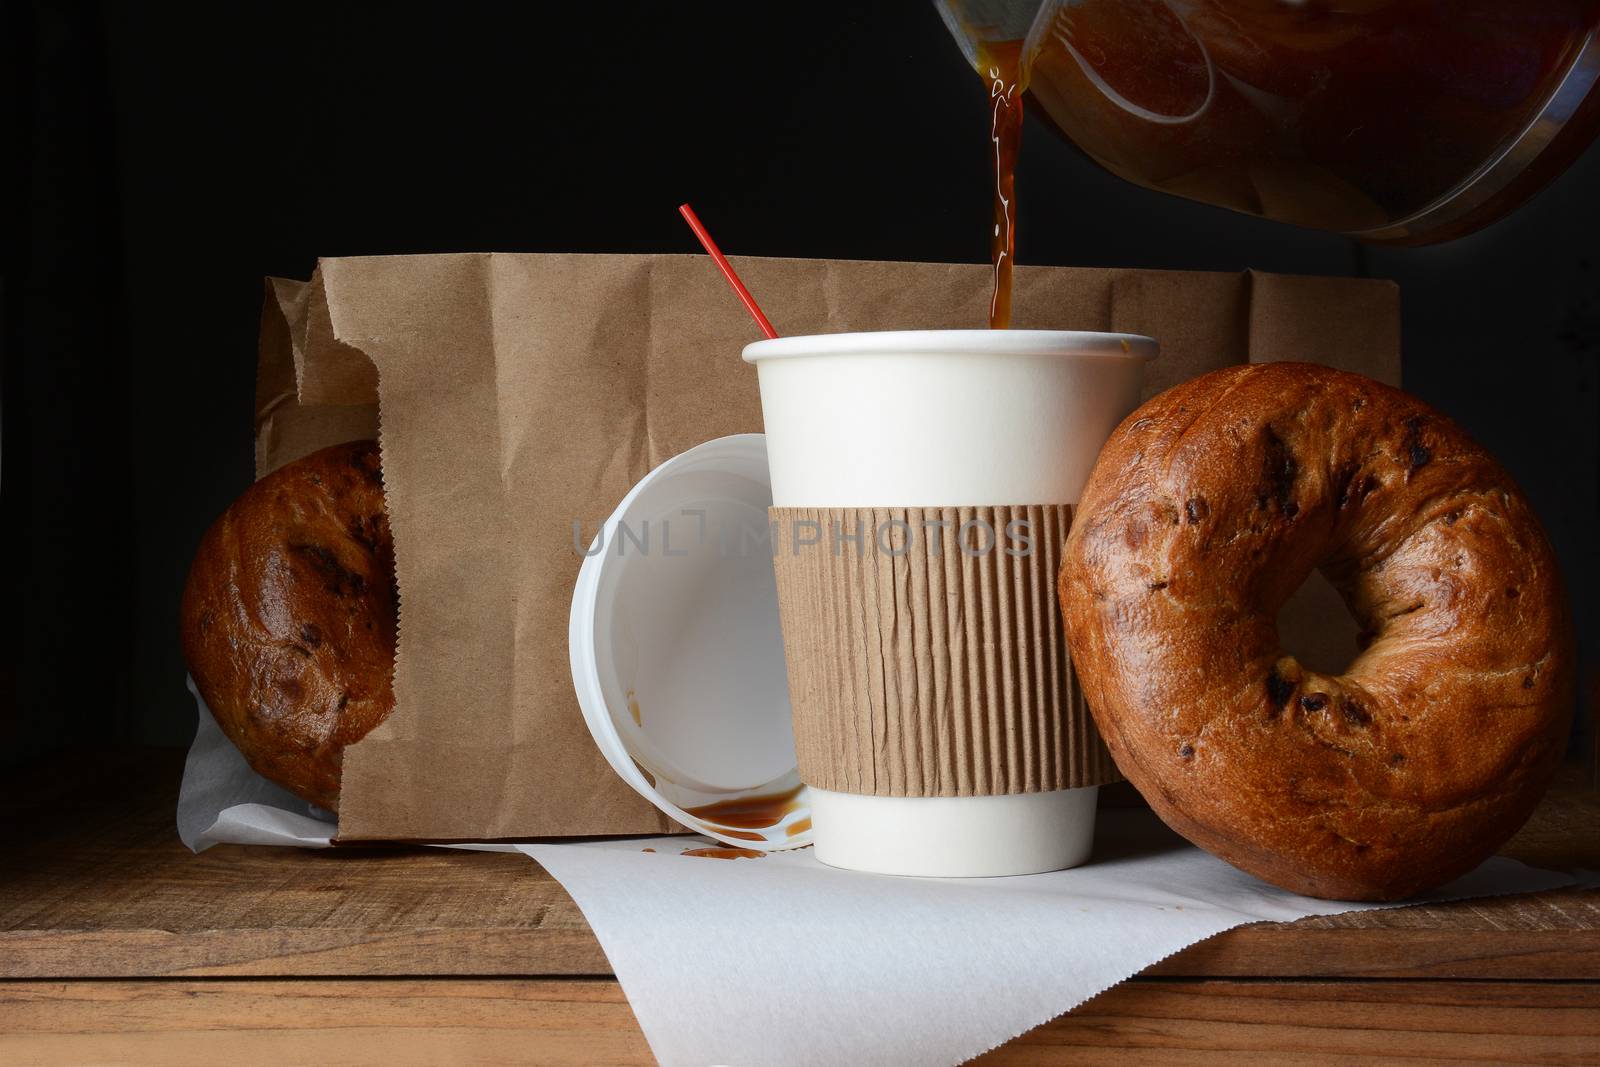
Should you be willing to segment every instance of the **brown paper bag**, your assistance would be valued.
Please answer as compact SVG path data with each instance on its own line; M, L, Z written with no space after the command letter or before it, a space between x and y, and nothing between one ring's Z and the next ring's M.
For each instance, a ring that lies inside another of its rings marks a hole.
M566 636L570 601L583 546L633 484L657 464L707 439L762 429L755 374L738 356L756 330L705 256L470 254L325 259L310 282L270 281L263 323L257 411L257 476L319 447L380 432L387 498L395 537L401 611L393 715L345 755L339 838L472 839L661 832L672 824L613 774L586 731L570 682ZM1016 273L1016 326L1123 331L1155 336L1163 352L1147 371L1146 395L1217 367L1237 362L1297 359L1331 364L1399 384L1398 295L1390 282L1264 275L1024 267ZM991 277L987 266L740 258L736 266L778 328L790 334L907 328L972 328L985 322ZM1298 648L1348 641L1342 607L1330 612L1321 586L1298 622L1284 621Z

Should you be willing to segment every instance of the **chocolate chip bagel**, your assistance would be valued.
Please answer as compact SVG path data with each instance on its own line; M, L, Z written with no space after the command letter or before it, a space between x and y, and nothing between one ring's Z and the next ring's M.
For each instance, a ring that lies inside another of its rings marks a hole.
M1398 389L1317 365L1276 363L1231 367L1169 389L1130 415L1108 441L1083 492L1065 550L1059 590L1071 655L1099 728L1120 768L1174 830L1247 872L1292 891L1332 899L1387 900L1407 897L1464 873L1492 853L1521 826L1547 787L1566 743L1572 707L1573 637L1554 556L1541 527L1507 473L1450 421ZM1361 652L1341 676L1316 673L1283 652L1276 629L1277 612L1315 567L1339 590L1362 629Z
M196 685L221 728L257 772L322 808L337 811L344 748L364 736L390 713L397 619L393 545L385 508L377 443L364 441L328 447L287 465L255 483L207 530L191 567L181 603L181 648Z

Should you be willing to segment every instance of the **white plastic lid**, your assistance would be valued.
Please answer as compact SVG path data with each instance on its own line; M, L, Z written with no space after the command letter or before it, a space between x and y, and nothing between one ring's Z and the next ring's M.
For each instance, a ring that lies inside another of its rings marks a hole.
M640 794L683 826L731 845L767 852L811 844L810 793L798 778L767 511L772 499L764 435L748 433L709 441L659 465L627 494L590 547L574 591L569 627L569 650L575 689L588 727L612 768Z

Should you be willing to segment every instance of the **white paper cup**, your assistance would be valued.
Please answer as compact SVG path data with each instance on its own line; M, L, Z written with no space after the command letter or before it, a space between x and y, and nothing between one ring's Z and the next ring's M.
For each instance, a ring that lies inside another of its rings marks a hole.
M627 493L591 544L575 585L569 620L569 654L576 695L590 732L610 765L631 787L679 824L732 846L766 852L809 845L809 792L798 779L771 557L765 550L745 551L741 541L750 530L765 536L770 495L763 436L746 434L710 440L661 464Z
M1110 431L1138 404L1144 364L1158 352L1155 340L1133 335L1056 331L978 330L885 332L788 337L749 344L742 356L757 367L775 508L922 508L964 506L1074 504ZM831 865L889 873L940 876L1012 875L1064 868L1084 861L1092 845L1095 787L987 796L885 796L813 787L810 792L817 858Z
M742 357L757 366L775 505L780 507L929 506L961 504L1075 503L1101 447L1117 424L1137 406L1144 365L1159 349L1152 338L1123 334L1024 330L883 331L788 337L748 344Z

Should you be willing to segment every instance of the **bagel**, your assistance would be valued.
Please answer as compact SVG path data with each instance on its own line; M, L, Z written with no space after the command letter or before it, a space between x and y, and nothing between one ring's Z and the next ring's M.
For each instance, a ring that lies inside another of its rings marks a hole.
M392 537L386 512L377 443L365 441L328 447L282 467L251 486L206 532L191 566L180 607L182 652L199 692L220 727L258 773L327 811L337 811L344 748L363 737L390 713L397 626L397 598Z
M1065 548L1058 590L1072 659L1097 725L1120 768L1172 829L1248 873L1296 893L1332 899L1393 901L1465 874L1522 826L1554 775L1567 741L1573 702L1573 635L1553 550L1529 506L1504 469L1449 420L1407 394L1354 374L1308 364L1272 363L1229 367L1167 390L1131 414L1109 439L1084 488ZM1275 617L1287 598L1318 567L1339 591L1361 629L1361 651L1341 675L1310 671L1280 646Z

